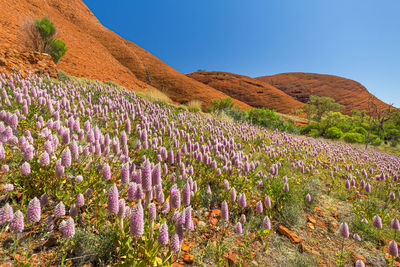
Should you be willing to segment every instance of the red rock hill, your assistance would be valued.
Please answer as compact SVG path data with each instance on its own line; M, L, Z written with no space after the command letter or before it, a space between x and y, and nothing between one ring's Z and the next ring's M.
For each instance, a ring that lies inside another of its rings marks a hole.
M189 77L203 83L216 89L253 107L264 107L275 110L282 113L292 114L294 110L303 106L304 104L271 85L249 77L241 75L226 72L208 71L199 71L193 73L185 74Z
M27 18L40 18L45 15L55 23L60 39L64 40L69 50L56 67L71 75L104 81L112 80L129 89L142 90L146 88L156 88L164 92L173 100L180 103L195 99L200 100L206 104L210 103L213 99L226 97L226 95L212 88L185 76L135 44L122 38L110 30L105 28L81 0L0 0L0 45L5 45L14 48L21 48L17 38L21 31L21 27ZM244 103L235 100L241 108L251 108Z
M277 75L258 77L257 80L267 83L281 90L301 102L306 103L311 95L331 97L344 106L343 112L348 114L354 109L367 110L368 106L368 99L371 97L376 104L381 108L386 108L390 106L383 102L370 93L368 91L364 86L357 82L349 79L332 75L328 75L311 73L283 73Z

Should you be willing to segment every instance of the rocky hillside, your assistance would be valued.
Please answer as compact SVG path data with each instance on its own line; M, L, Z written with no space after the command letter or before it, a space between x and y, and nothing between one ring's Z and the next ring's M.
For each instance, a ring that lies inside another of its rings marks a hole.
M206 104L210 103L213 99L226 97L226 95L210 87L189 78L177 71L137 45L122 38L110 30L105 28L81 0L72 0L68 1L54 0L0 0L0 43L13 47L20 47L19 37L21 33L21 27L28 18L39 18L46 15L56 24L60 38L65 41L69 49L66 55L62 58L57 67L71 75L104 81L111 80L116 82L127 88L138 90L149 88L156 88L164 92L173 100L177 102L186 102L193 99L199 100ZM249 108L249 106L239 101L236 101L241 108Z
M275 87L271 85L249 77L241 75L226 72L206 71L200 71L192 73L186 74L189 77L214 88L253 107L264 107L275 110L281 113L290 114L296 109L302 107L303 104Z
M25 52L0 46L0 70L5 71L9 73L14 71L19 72L25 77L28 71L33 74L44 75L48 75L53 78L57 77L57 71L56 66L52 59L50 55L42 53L36 52Z
M349 79L332 75L328 75L311 73L283 73L277 75L258 77L257 80L267 83L281 90L301 102L306 103L308 100L310 95L325 96L334 98L340 104L344 105L343 113L350 113L352 109L366 110L368 107L368 99L371 97L376 104L381 108L387 108L389 105L383 102L370 93L368 91L364 86L357 82Z

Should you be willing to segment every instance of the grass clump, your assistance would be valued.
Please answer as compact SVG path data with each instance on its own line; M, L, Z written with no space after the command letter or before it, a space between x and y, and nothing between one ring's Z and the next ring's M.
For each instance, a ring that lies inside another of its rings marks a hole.
M201 101L197 100L192 100L190 101L186 104L187 108L188 111L193 113L197 113L201 112L202 109L201 108L202 104Z

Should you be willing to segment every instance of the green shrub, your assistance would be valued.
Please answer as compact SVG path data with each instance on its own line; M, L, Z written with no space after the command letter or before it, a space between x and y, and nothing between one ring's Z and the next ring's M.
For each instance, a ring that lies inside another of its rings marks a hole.
M71 79L71 77L63 71L61 70L57 70L58 76L58 80L60 81L67 82L65 81L70 81Z
M226 98L213 100L208 109L211 112L220 112L224 110L228 110L233 108L235 105L235 104L231 98L229 97Z
M277 120L278 118L275 112L272 110L265 108L254 108L249 111L249 118L253 123L261 125L264 121L273 120Z
M358 133L359 133L363 135L364 136L366 136L368 134L367 130L362 127L357 127L353 129L349 132Z
M379 136L372 134L371 134L369 138L369 143L374 146L378 146L382 144L382 141L379 137Z
M57 39L50 41L50 47L47 51L48 54L50 54L54 62L57 63L65 54L67 50L67 48L65 44L62 40L58 39Z
M365 136L359 133L352 132L348 132L343 135L343 140L349 143L364 143L365 141Z
M343 136L343 132L338 128L334 126L329 128L325 131L324 137L325 136L326 138L333 139L339 139Z
M315 137L320 136L320 133L318 129L311 129L309 133L311 135L309 136Z
M237 109L228 109L230 110L225 110L225 113L232 118L237 121L249 121L248 118L248 112Z
M302 127L301 126L300 133L303 134L310 134L311 130L315 129L316 130L319 132L322 132L322 125L320 123L316 122L313 122L309 123L309 124Z
M48 53L56 64L65 54L68 49L63 41L55 38L56 32L56 28L53 23L49 20L47 16L45 16L40 20L34 19L33 24L39 33L41 40L31 40L36 43L40 43L40 45L36 45L36 49L40 52ZM35 34L30 38L38 38Z

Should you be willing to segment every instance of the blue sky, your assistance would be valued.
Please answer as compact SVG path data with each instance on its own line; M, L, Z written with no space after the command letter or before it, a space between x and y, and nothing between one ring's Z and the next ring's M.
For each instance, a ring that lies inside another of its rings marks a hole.
M332 1L318 0L140 0L118 0L114 1L98 0L83 0L103 25L125 38L139 45L182 73L192 72L200 69L226 71L253 77L288 72L311 72L338 75L361 82L371 92L384 101L400 107L400 0L336 0Z

